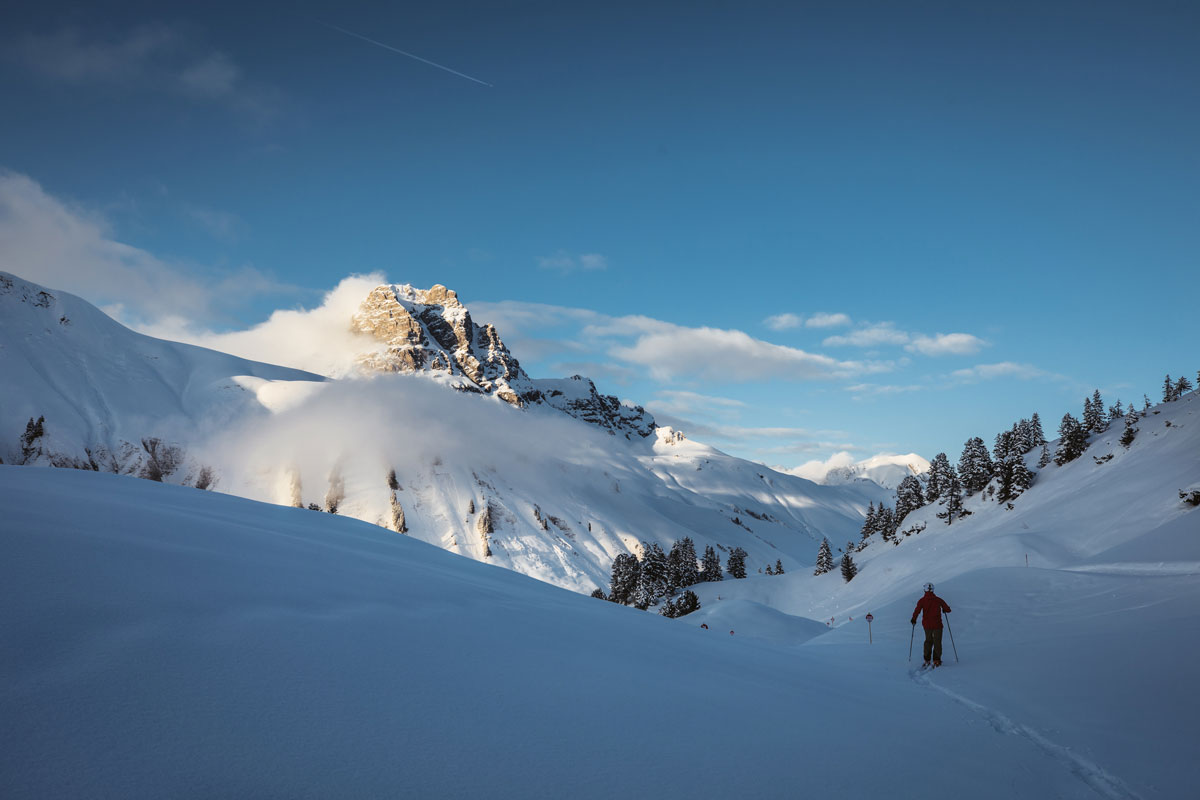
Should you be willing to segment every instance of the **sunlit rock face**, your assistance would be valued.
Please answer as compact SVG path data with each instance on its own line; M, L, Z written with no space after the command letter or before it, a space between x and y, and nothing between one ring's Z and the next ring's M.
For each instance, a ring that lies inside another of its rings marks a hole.
M642 407L623 404L614 396L600 395L591 380L580 376L564 379L533 380L526 374L491 324L476 325L455 292L437 284L426 291L406 285L381 285L372 290L351 319L351 330L373 337L383 348L360 356L357 363L368 372L441 372L456 380L454 384L459 390L494 395L514 406L545 405L629 438L650 436L656 427L653 418Z

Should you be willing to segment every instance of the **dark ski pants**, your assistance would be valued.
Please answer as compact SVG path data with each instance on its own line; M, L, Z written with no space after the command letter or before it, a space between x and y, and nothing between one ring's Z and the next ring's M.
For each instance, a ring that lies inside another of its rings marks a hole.
M924 652L924 660L928 663L931 659L935 661L941 661L942 651L942 628L935 628L933 629L925 629Z

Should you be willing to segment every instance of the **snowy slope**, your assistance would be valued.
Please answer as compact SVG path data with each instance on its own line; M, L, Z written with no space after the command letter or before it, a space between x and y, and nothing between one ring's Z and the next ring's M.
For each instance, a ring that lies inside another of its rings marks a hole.
M324 378L301 371L250 361L198 347L156 339L129 331L80 298L31 284L15 276L0 272L0 373L5 377L0 395L0 457L6 464L21 461L138 473L147 455L141 441L154 436L174 443L184 438L193 443L202 435L218 430L236 420L265 416L270 409L282 407ZM46 417L46 433L31 457L23 460L18 440L30 418ZM194 464L167 478L178 482L187 480Z
M351 520L122 477L78 471L0 467L0 641L0 781L6 797L258 796L559 797L950 797L1173 798L1189 796L1200 773L1194 759L1197 704L1189 685L1198 642L1177 632L1195 629L1200 606L1195 576L1085 573L1033 568L990 568L944 582L963 663L929 675L911 674L905 661L911 596L878 608L872 646L863 627L849 624L811 639L812 630L794 630L796 644L705 629L579 596ZM1170 643L1176 658L1147 658ZM737 581L739 587L786 578Z
M388 348L371 362L386 374L335 380L139 335L119 325L83 300L3 274L0 295L0 366L7 378L0 390L0 457L6 463L52 464L145 475L152 440L178 450L184 464L165 477L168 482L198 484L203 466L219 491L286 505L315 506L391 528L440 547L586 593L608 586L612 560L648 541L666 546L687 535L700 547L745 548L752 572L782 560L788 569L811 564L823 534L841 541L858 531L867 504L887 494L877 486L824 487L754 465L658 428L642 410L599 394L588 379L533 380L524 375L491 326L476 326L449 290L421 292L410 287L380 287L358 310L359 335ZM20 439L30 418L45 417L45 433L23 454ZM330 337L333 348L357 347L347 316L345 337ZM396 373L444 362L455 369ZM468 383L480 393L456 391ZM492 530L480 522L487 510Z

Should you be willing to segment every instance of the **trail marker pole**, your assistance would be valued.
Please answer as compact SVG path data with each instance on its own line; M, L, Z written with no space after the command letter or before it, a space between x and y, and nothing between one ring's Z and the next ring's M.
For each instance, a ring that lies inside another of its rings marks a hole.
M866 621L868 622L869 636L869 644L873 643L873 638L871 630L871 625L873 618L872 614L868 613L866 616Z
M950 634L951 641L952 645L955 655L956 659L956 663L958 663L959 659L953 637L952 630L950 629L949 618L949 613L948 611L945 618L946 620L946 624L947 630Z

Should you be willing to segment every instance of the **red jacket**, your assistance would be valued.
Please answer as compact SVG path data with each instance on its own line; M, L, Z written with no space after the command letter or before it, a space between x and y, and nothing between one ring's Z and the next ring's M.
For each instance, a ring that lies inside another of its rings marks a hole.
M912 624L916 623L917 615L923 611L922 624L924 629L942 629L941 611L950 612L950 607L940 598L931 591L926 591L923 597L918 601L911 620Z

